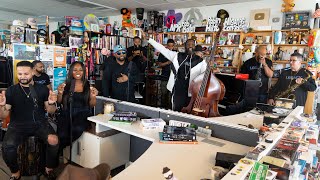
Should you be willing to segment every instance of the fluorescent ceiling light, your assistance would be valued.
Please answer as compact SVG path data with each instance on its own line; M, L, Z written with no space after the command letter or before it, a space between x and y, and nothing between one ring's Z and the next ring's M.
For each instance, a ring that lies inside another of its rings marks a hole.
M77 0L79 1L90 4L102 7L104 7L109 9L118 10L118 9L108 6L93 2L86 0Z

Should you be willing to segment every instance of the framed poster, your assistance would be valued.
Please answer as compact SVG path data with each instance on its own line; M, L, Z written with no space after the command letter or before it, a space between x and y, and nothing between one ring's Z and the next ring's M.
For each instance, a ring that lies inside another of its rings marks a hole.
M261 9L251 10L250 15L250 27L265 26L269 26L270 9L269 8L267 9Z
M25 29L25 43L36 44L37 44L37 31L36 29L26 28Z
M66 48L54 48L54 67L66 67L66 57L67 53Z
M304 29L309 29L310 27L310 25L311 11L296 11L292 12L287 12L283 13L283 18L282 29L289 29L293 28Z

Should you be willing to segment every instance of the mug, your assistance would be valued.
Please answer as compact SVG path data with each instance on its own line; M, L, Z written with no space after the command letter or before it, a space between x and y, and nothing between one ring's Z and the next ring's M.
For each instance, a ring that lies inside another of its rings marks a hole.
M104 114L109 114L113 112L114 112L114 104L112 103L105 103L104 106Z

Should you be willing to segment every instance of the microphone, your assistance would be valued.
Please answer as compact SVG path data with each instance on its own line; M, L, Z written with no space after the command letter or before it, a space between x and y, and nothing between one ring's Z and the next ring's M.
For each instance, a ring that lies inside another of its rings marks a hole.
M75 82L74 78L71 82L70 91L69 89L70 93L69 91L70 94L69 94L71 98L73 96L75 88Z

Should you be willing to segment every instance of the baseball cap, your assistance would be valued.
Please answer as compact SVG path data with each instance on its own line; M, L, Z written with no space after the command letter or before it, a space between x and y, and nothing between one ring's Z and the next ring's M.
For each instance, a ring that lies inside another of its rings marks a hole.
M119 51L126 51L126 47L125 49L122 45L116 45L113 50L114 54L115 53Z

